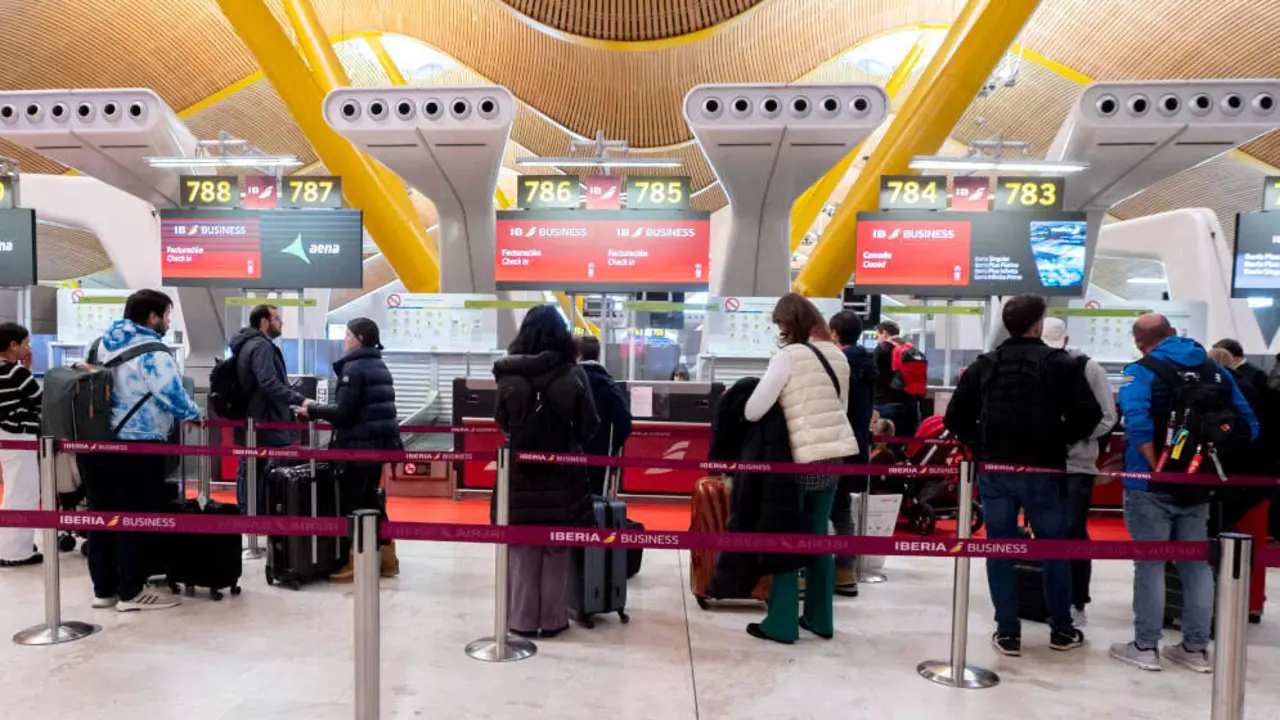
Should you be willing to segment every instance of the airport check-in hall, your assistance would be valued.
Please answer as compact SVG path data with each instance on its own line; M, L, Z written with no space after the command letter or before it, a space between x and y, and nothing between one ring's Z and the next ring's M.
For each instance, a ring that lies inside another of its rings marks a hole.
M1280 12L1261 2L1164 0L340 0L55 0L0 3L0 24L11 38L0 86L0 717L16 720L505 718L703 720L1200 718L1266 720L1280 717L1280 615L1267 590L1280 582L1280 262Z

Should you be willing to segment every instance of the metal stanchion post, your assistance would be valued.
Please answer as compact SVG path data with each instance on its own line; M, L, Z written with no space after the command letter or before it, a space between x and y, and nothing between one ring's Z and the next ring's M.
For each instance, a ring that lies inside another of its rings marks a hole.
M209 428L207 424L201 422L196 425L199 429L199 443L204 452L200 457L198 465L199 469L198 484L198 501L203 508L211 498L212 486L212 469L211 458L208 453L210 446L210 439Z
M970 580L970 558L962 556L955 559L950 660L929 660L921 663L917 668L920 675L931 681L952 687L971 689L992 687L999 683L999 677L992 671L975 666L967 665L967 644ZM959 466L957 534L960 539L968 539L971 534L973 492L973 463L964 460Z
M883 573L865 568L866 555L857 555L855 569L859 583L876 584L885 582L887 578ZM858 521L858 532L860 536L867 537L869 522L869 505L870 497L868 476L868 488L860 494L860 505Z
M247 516L257 517L263 509L258 507L258 484L260 480L258 476L258 458L252 452L242 461L245 462ZM260 546L260 537L255 533L249 533L246 539L247 545L242 555L242 560L256 560L264 557L264 553ZM248 418L246 422L246 447L251 450L257 449L257 436L256 421L252 418Z
M19 645L36 646L62 644L80 639L100 631L100 626L76 621L63 621L61 615L60 578L60 556L57 539L57 529L47 528L41 532L44 556L45 584L45 623L21 631L13 636L13 641ZM56 510L58 506L57 483L55 465L56 441L53 437L42 437L40 441L39 466L41 485L41 507L45 510Z
M1242 720L1244 716L1245 675L1247 650L1246 633L1253 555L1253 540L1251 536L1237 533L1223 533L1218 538L1219 559L1216 616L1216 644L1214 656L1211 715L1212 720Z
M379 534L379 513L375 510L360 510L355 512L353 520L352 549L355 570L354 617L355 720L378 720L380 712L380 603L379 591L380 569Z
M467 645L465 652L472 658L488 662L504 662L522 660L533 656L537 651L537 647L532 641L509 634L509 587L508 546L504 543L495 546L495 607L494 632L492 636L479 639ZM509 525L510 507L510 476L511 452L509 447L501 447L498 452L498 462L495 488L497 508L496 515L496 525L503 526Z

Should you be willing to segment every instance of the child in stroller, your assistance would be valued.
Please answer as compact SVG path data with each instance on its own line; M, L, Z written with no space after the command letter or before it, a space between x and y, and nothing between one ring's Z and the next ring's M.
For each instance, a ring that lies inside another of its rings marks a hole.
M952 477L907 479L881 477L879 492L902 493L903 499L900 520L920 535L932 535L940 518L955 518L958 514L958 481ZM935 465L954 466L967 457L967 451L958 446L920 442L900 445L893 449L896 462L918 466ZM916 433L915 438L944 440L949 438L941 416L932 416L924 419ZM984 525L980 502L974 497L971 530L976 532Z

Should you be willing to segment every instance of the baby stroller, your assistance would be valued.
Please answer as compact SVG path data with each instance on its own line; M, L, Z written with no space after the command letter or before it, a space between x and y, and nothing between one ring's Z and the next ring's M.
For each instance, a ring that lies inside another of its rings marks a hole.
M904 497L900 519L919 535L929 535L933 533L940 518L955 518L958 514L958 480L953 477L911 479L902 483L901 491ZM903 450L906 464L921 466L937 465L956 466L962 460L968 458L968 451L961 447L918 443L910 443ZM914 437L925 439L944 439L949 437L941 416L932 416L924 419ZM975 490L972 513L971 531L976 532L983 526L983 515Z

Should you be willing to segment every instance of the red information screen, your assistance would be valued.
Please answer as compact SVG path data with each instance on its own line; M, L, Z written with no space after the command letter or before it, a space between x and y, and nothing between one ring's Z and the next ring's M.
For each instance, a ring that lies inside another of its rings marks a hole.
M710 221L706 212L657 210L629 211L525 211L498 212L496 240L496 280L499 289L586 291L605 289L619 291L671 290L676 291L696 291L706 289L709 275Z
M855 275L858 285L917 286L968 286L971 271L970 252L970 223L966 221L878 221L860 221L857 225L857 264Z
M240 214L220 218L209 213L188 212L191 218L174 219L164 218L161 224L162 258L162 276L166 279L234 278L238 280L254 280L262 277L262 248L259 219L255 216Z

